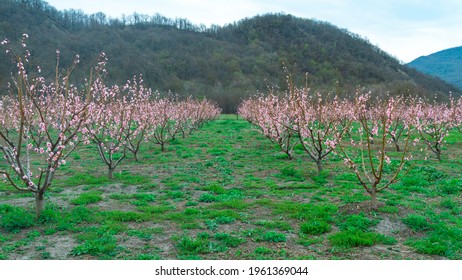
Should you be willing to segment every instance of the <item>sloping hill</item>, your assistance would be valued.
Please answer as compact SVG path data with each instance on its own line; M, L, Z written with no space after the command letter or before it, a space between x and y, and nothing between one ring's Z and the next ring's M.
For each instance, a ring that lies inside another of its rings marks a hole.
M325 90L335 90L349 93L354 92L354 87L368 85L387 91L399 93L439 94L444 96L450 91L457 91L454 87L436 78L432 78L404 65L372 44L356 35L325 22L304 19L284 14L268 14L245 19L223 27L215 26L208 28L193 25L184 19L169 19L157 14L152 16L136 14L119 19L112 19L101 13L87 15L78 10L58 11L41 0L0 0L0 38L7 37L13 41L18 41L24 32L30 35L29 45L33 58L33 64L40 64L46 75L52 76L56 59L56 49L60 49L62 66L69 65L76 54L80 54L82 62L74 76L75 81L80 81L88 75L89 65L94 64L100 52L106 52L108 59L109 83L120 83L137 74L142 74L147 85L157 90L204 96L216 100L225 112L232 112L243 97L266 90L268 86L285 87L285 76L282 66L283 61L302 83L305 71L309 73L309 81L313 87ZM4 55L0 55L0 87L5 85L13 66Z
M422 56L411 62L408 65L422 72L426 73L430 75L436 76L447 82L455 85L462 89L462 46L456 47L437 52L427 56Z

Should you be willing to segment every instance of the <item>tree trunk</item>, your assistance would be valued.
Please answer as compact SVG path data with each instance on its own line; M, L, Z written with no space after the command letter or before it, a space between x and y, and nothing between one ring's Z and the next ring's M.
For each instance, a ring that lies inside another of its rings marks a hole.
M437 159L440 163L442 161L441 158L441 152L438 148L435 153L436 153Z
M36 218L38 219L43 211L45 206L44 194L41 192L39 192L35 194L36 212Z
M377 210L378 206L377 195L375 187L374 189L373 187L370 193L371 199L371 201L370 201L372 209Z
M164 152L165 150L164 143L161 143L161 151Z
M108 177L109 179L113 179L114 178L113 174L114 168L108 167Z
M323 169L322 166L322 161L320 160L318 160L316 161L317 165L318 173L321 173Z
M400 147L397 141L393 141L395 142L396 151L399 152L400 152Z

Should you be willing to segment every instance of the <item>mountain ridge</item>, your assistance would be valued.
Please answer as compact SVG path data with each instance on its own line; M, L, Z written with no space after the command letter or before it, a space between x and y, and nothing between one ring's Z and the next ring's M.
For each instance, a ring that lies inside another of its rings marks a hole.
M462 89L462 46L458 46L433 53L429 55L420 57L407 64L410 66L420 71L428 74L434 76L438 77L447 82L455 85L460 89Z
M158 90L206 97L216 101L226 112L234 112L241 99L260 91L266 91L269 87L286 88L286 74L283 69L283 62L293 74L297 83L305 83L305 73L309 73L309 85L316 90L339 92L343 94L352 94L357 87L366 87L382 94L413 94L433 96L437 93L443 97L457 89L441 80L423 74L405 65L358 35L323 21L304 19L281 13L260 15L223 26L195 26L185 19L169 19L158 14L150 16L135 13L125 18L113 19L101 13L87 15L78 10L59 11L40 0L0 0L0 37L6 37L17 42L23 33L30 33L29 44L34 64L40 64L45 74L52 77L56 61L55 50L60 48L62 65L70 65L75 55L79 54L82 62L74 76L76 81L83 80L88 74L88 65L94 64L100 52L105 52L108 58L109 83L123 83L134 75L142 74L147 86ZM11 71L7 59L0 57L0 86L5 84Z

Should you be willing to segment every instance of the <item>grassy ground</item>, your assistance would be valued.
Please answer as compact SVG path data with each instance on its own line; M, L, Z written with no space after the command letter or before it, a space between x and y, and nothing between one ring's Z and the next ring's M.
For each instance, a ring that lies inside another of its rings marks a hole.
M368 197L339 158L332 156L325 164L325 172L317 174L315 165L300 149L296 149L295 160L290 160L245 121L232 116L223 116L218 120L210 123L186 138L174 140L163 154L155 144L145 146L139 163L129 157L116 172L114 180L107 180L104 166L91 146L81 148L60 171L46 197L47 208L39 221L34 220L33 199L30 194L19 193L0 182L0 259L462 259L462 208L461 204L462 180L462 136L456 132L448 137L442 163L432 160L420 161L406 179L378 195L381 206L376 212L367 207Z

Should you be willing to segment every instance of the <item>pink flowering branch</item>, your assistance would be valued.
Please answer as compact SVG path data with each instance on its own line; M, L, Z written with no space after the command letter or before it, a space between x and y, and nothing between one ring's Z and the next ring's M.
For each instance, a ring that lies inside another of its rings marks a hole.
M349 142L345 141L340 142L338 147L346 165L353 171L361 185L371 197L371 204L375 209L377 206L377 194L397 182L409 172L412 166L403 172L405 164L412 159L411 151L418 141L418 137L411 141L413 133L416 127L418 118L418 109L414 106L404 107L400 105L401 98L396 99L392 98L385 102L377 104L373 107L369 107L369 94L356 95L354 109L355 121L359 123L359 127L351 130L352 137ZM405 109L407 117L402 119L403 135L405 136L403 148L398 152L392 154L388 152L390 145L394 145L390 132L392 128L393 121L397 119L395 115L400 114L399 109ZM360 139L358 143L354 139L354 134ZM377 143L372 143L372 137L375 137ZM385 167L390 171L385 174ZM359 162L354 159L359 158ZM392 157L394 161L392 165Z
M19 52L13 49L4 41L8 53L16 64L17 72L12 78L12 84L10 88L10 95L2 98L0 102L0 149L9 168L0 171L5 180L18 190L32 192L35 196L37 218L45 208L44 195L53 182L55 172L61 165L66 164L66 159L80 141L80 133L87 116L88 99L86 94L69 83L69 78L78 61L78 56L72 66L62 76L59 69L59 55L56 66L56 77L54 83L47 83L44 78L38 75L34 79L32 76L40 73L40 68L33 74L33 70L28 68L30 57L26 42L28 36L24 34ZM41 162L41 166L32 165L31 160Z
M289 106L289 98L281 98L272 93L267 96L262 96L252 99L248 99L242 102L238 109L238 114L240 115L251 123L259 127L262 133L272 142L278 145L279 148L287 155L289 159L293 159L293 148L296 142L292 140L296 139L296 131L294 128L294 121L292 117L292 113Z
M457 117L458 119L457 107L454 100L452 98L448 104L435 104L425 103L422 101L417 105L419 110L419 118L418 131L427 148L431 150L436 156L439 162L441 159L442 147L444 144L444 140L449 134L449 133L453 128L458 126Z

